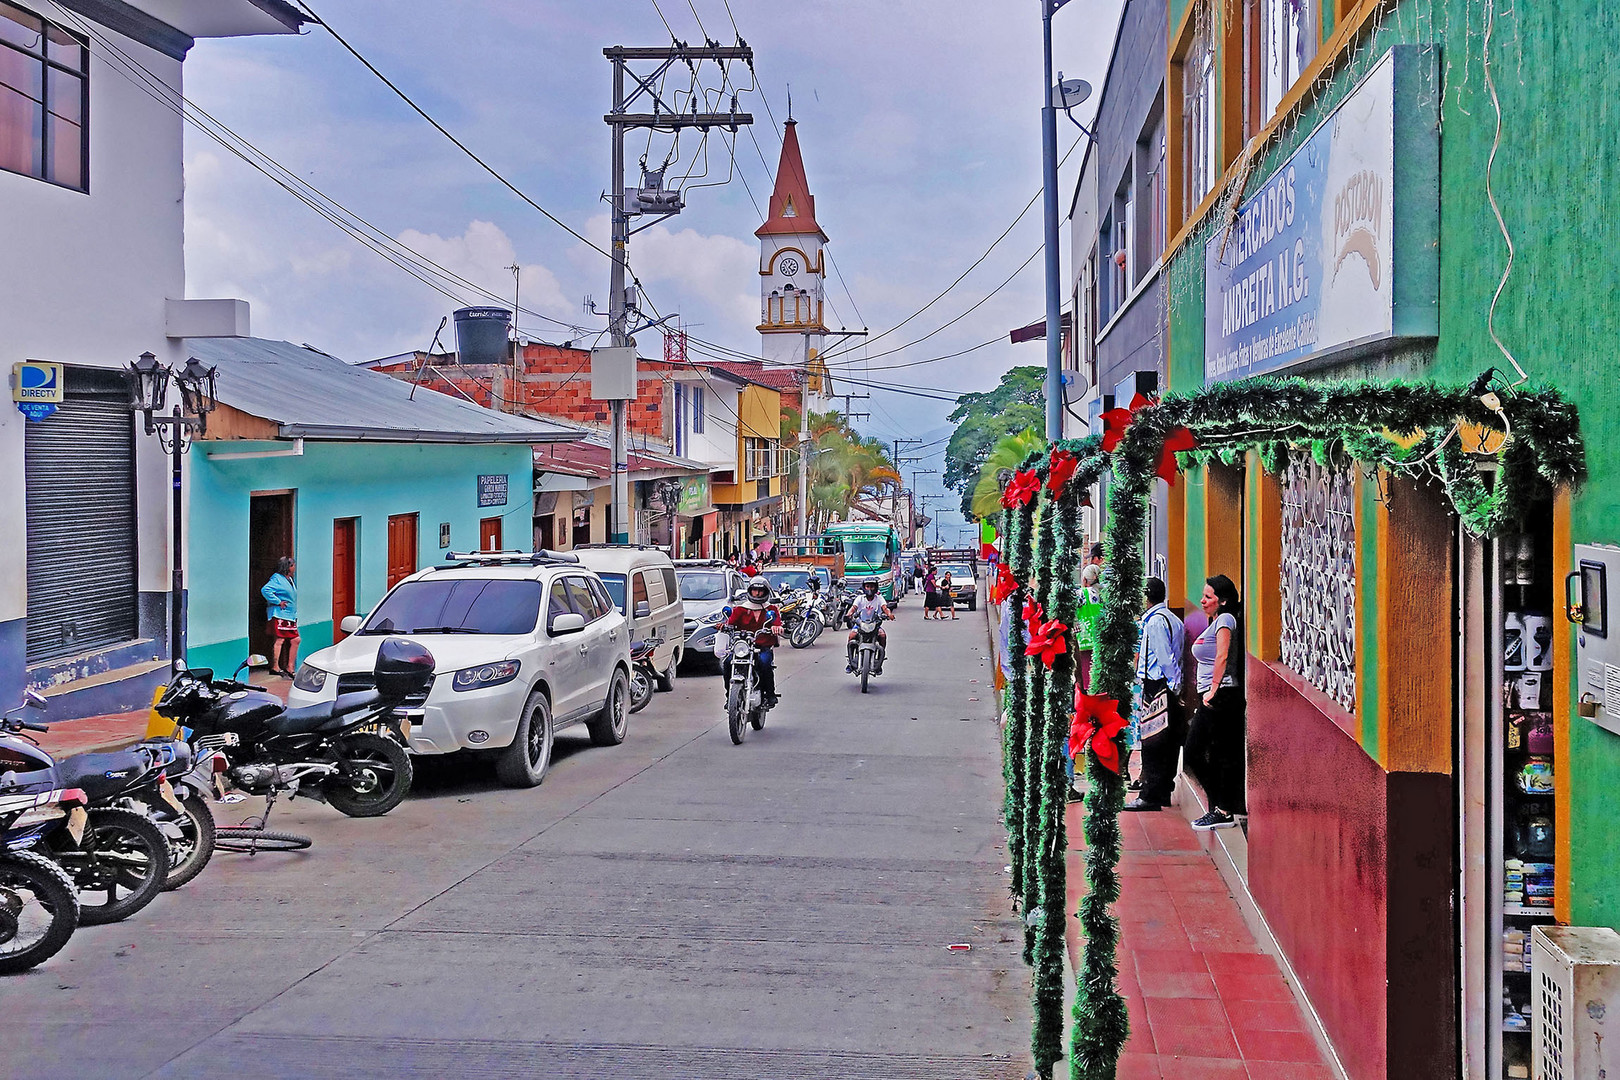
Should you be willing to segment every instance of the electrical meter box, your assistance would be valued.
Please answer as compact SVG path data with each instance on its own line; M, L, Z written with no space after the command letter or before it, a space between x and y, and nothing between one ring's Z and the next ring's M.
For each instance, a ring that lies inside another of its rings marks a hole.
M1620 587L1620 546L1581 544L1574 547L1576 567L1566 580L1566 616L1575 624L1578 680L1576 710L1579 715L1610 731L1620 734L1620 628L1615 625L1616 612L1608 605L1611 588Z
M591 350L591 398L595 400L634 400L637 395L637 366L636 347L632 346L595 348Z

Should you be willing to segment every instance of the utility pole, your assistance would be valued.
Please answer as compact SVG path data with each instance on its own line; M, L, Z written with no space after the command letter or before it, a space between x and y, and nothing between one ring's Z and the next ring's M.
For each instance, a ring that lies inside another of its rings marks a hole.
M1058 173L1056 115L1052 47L1051 17L1068 0L1040 0L1042 17L1044 74L1041 126L1043 150L1043 175L1046 355L1045 394L1046 438L1050 444L1062 438L1063 416L1063 377L1061 365L1061 337L1060 314L1061 301L1059 229Z
M915 461L925 460L920 456L905 456L902 450L902 444L923 444L926 440L916 437L896 437L893 441L894 451L893 460L897 474L905 464ZM891 504L891 522L898 527L899 521L899 497L902 492L903 482L896 484L892 493ZM915 476L917 470L913 470Z
M699 112L695 96L690 111L683 112L666 101L660 88L664 74L679 63L693 69L703 61L753 60L753 50L745 45L723 46L711 41L697 47L678 42L666 47L608 47L602 53L613 65L613 109L603 117L612 130L612 185L610 191L612 234L609 310L610 339L613 349L635 348L629 317L638 307L626 290L627 248L632 214L652 213L661 217L680 212L680 193L665 193L659 175L656 192L638 188L636 208L627 207L624 178L626 131L652 127L662 131L721 128L736 134L740 126L753 124L752 114L737 112L737 96L733 93L730 112ZM625 425L626 397L611 398L612 447L610 543L630 542L629 484ZM634 352L630 352L629 398L635 394ZM629 112L639 102L651 111ZM626 77L635 88L626 96Z

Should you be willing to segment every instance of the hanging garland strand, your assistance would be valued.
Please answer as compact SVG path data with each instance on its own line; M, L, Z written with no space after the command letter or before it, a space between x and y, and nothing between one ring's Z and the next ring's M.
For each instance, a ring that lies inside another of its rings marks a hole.
M1291 446L1307 448L1320 459L1339 446L1361 466L1441 485L1465 529L1481 538L1514 529L1532 500L1585 479L1585 453L1575 409L1553 389L1523 387L1492 394L1489 374L1464 389L1423 383L1311 382L1302 379L1254 378L1138 405L1113 433L1112 458L1101 455L1097 438L1059 445L1025 463L1023 472L1050 477L1060 450L1081 458L1067 487L1006 511L1006 558L1020 584L1008 601L1022 606L1037 579L1044 617L1073 617L1072 581L1081 494L1108 464L1113 473L1103 595L1094 659L1092 692L1117 701L1121 715L1128 715L1138 617L1142 603L1146 523L1154 476L1174 477L1177 464L1256 451L1267 471L1280 472ZM1030 637L1017 617L1012 620L1014 680L1006 746L1007 824L1014 861L1014 891L1039 929L1026 937L1026 960L1033 962L1036 1005L1032 1047L1041 1076L1057 1061L1050 1004L1054 969L1061 980L1063 880L1063 772L1055 727L1073 710L1073 654L1058 653L1047 662L1022 655ZM1119 895L1121 777L1099 762L1095 740L1086 749L1086 892L1078 913L1084 939L1070 1055L1071 1080L1113 1080L1130 1019L1117 987L1118 924L1110 912ZM1043 499L1041 536L1034 532L1035 505ZM1019 476L1021 489L1032 493L1033 476ZM1496 470L1496 483L1485 483L1483 468Z
M1027 802L1024 781L1027 697L1023 677L1025 667L1023 654L1024 644L1021 621L1015 616L1009 621L1008 644L1010 669L1003 673L1006 679L1005 724L1003 732L1003 763L1005 787L1004 825L1006 829L1010 868L1010 889L1016 908L1020 910L1024 893L1024 833ZM1014 506L1002 511L1003 558L1019 582L1027 579L1030 560L1027 517L1022 508ZM1026 589L1020 584L1004 601L1016 612L1021 609Z

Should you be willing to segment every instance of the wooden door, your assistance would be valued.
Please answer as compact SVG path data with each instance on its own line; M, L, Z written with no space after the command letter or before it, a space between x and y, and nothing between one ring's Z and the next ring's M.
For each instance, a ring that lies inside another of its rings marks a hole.
M294 494L290 492L255 493L250 496L247 639L249 644L249 652L268 655L270 645L267 604L260 591L276 570L279 559L285 556L294 556Z
M332 619L334 644L347 636L341 629L341 621L348 616L359 613L357 607L357 518L334 519L332 549Z
M414 573L417 569L418 539L418 514L392 515L388 520L388 540L387 585L389 590L402 579Z
M497 516L481 519L479 529L481 551L499 551L502 546L502 518Z
M541 550L554 550L556 545L555 539L554 524L555 519L553 515L544 515L537 520L536 533L536 547Z

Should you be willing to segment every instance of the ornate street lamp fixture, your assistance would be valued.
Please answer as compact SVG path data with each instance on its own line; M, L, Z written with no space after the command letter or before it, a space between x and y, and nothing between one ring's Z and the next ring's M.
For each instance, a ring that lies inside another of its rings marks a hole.
M172 459L172 574L170 608L170 645L173 670L180 671L185 666L185 602L183 560L183 456L195 437L206 432L206 417L216 406L217 369L193 357L178 371L160 362L148 351L127 366L130 375L131 411L143 414L145 433L157 436L163 449ZM167 404L167 389L172 378L180 392L180 400L168 415L161 415Z

